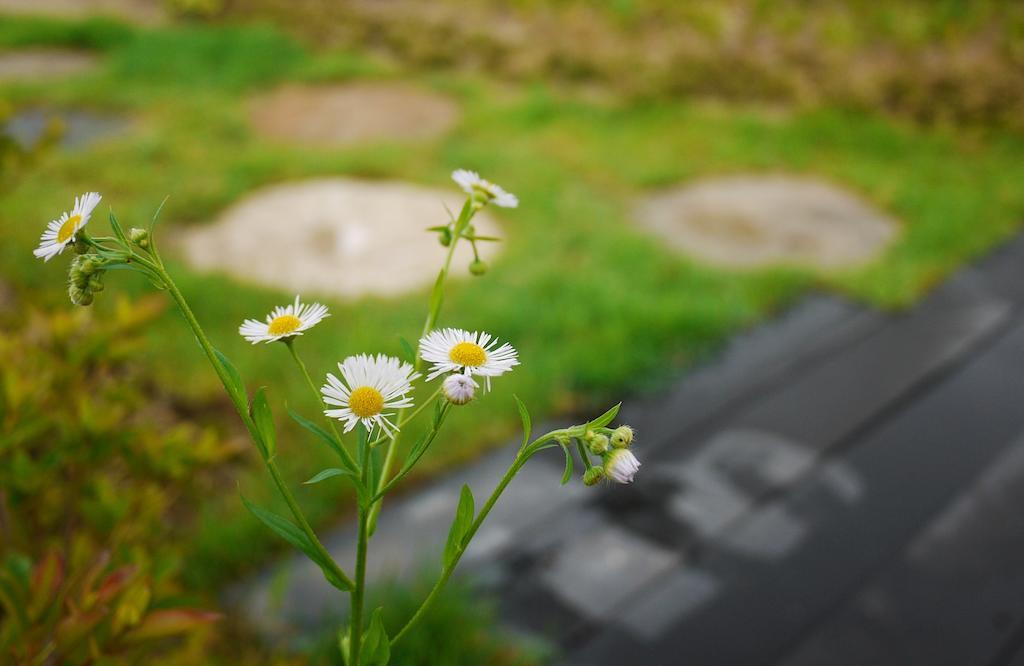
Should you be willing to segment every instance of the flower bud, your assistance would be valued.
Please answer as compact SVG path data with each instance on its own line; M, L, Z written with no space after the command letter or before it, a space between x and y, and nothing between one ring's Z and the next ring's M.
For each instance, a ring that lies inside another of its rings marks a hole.
M459 374L454 374L447 376L442 384L442 392L447 399L453 404L458 405L465 405L474 399L478 386L477 382L467 375Z
M83 275L90 276L96 273L99 268L93 255L83 255L76 259L79 269Z
M588 439L587 445L590 452L596 455L601 455L609 450L609 441L608 437L602 434L596 434Z
M634 432L632 428L626 424L615 429L611 437L611 445L616 448L627 448L631 443L634 436Z
M621 448L617 449L612 449L604 458L604 469L606 476L617 483L624 484L632 483L635 475L641 465L639 461L629 449Z
M594 486L605 478L605 472L602 466L593 466L586 470L583 477L583 481L586 486Z
M451 245L452 239L452 233L451 229L447 227L439 232L439 241L442 246L447 247Z
M89 278L88 283L88 290L95 293L102 292L104 288L100 275L97 274Z
M486 273L488 269L488 265L481 259L477 258L470 263L469 268L470 273L476 276L480 276Z
M129 231L129 237L132 243L143 249L147 249L150 244L148 230L137 228L131 228Z

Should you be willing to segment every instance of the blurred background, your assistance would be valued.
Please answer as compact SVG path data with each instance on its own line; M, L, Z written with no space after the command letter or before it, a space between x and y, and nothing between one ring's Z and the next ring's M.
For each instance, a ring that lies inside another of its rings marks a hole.
M299 342L315 377L352 352L401 353L400 336L416 339L444 249L429 231L463 200L449 173L470 168L520 196L519 209L488 209L476 226L504 240L481 249L490 270L473 278L461 253L442 313L443 324L491 331L518 347L523 364L471 408L463 409L383 514L370 575L392 632L411 614L439 571L439 555L462 482L486 494L508 461L520 425L512 394L525 400L539 429L595 415L621 399L644 467L630 487L560 486L560 457L532 461L473 545L454 588L393 656L396 664L1023 664L1024 655L1024 412L1020 409L1024 290L1024 4L1008 0L692 0L435 0L0 0L0 652L3 663L340 664L334 631L344 620L345 600L244 510L238 494L276 508L264 471L214 376L167 300L134 274L113 274L92 308L67 303L66 256L45 264L30 254L44 226L85 190L104 194L93 225L103 226L110 207L125 226L142 226L168 197L157 227L173 272L216 345L237 364L251 389L269 385L280 431L280 461L329 548L345 564L351 560L353 498L342 480L299 486L329 462L329 454L283 417L286 404L310 416L317 411L280 346L252 347L237 335L237 325L301 294L329 305L332 316Z

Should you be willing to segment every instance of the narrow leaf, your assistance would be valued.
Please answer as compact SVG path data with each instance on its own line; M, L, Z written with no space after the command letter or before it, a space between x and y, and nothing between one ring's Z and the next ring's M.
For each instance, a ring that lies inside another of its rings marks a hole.
M403 360L411 364L415 364L416 360L416 352L408 340L400 336L399 341L403 351Z
M116 237L126 246L130 246L129 242L114 214L111 210L109 216L109 221L112 229Z
M605 427L614 420L618 413L621 406L621 402L611 408L603 414L587 424L592 428L596 428Z
M312 485L320 482L326 479L341 475L349 475L353 474L349 470L338 468L328 468L323 470L308 480L304 482L304 485Z
M228 388L237 403L244 401L247 397L243 381L237 369L223 353L214 348L214 353L226 372L228 379Z
M568 447L562 447L566 460L565 469L561 481L561 485L567 484L571 478L574 468L573 458Z
M442 269L439 273L432 290L428 308L431 322L435 322L439 313L443 302L443 285L446 272Z
M515 401L521 418L523 431L523 440L521 448L525 448L530 440L532 427L531 418L525 405L518 397L517 395L513 395Z
M444 561L446 566L451 565L455 558L464 548L463 540L473 521L475 513L473 494L468 486L464 484L461 491L459 501L446 544L444 554Z
M377 607L371 615L368 628L363 635L360 662L366 666L387 666L390 659L390 643L382 619L382 608Z
M276 434L272 414L266 396L265 387L261 387L254 395L251 407L251 414L263 443L266 458L272 458L276 452Z
M287 519L254 505L242 495L241 499L246 508L259 520L271 530L294 547L301 551L322 569L327 580L333 585L341 590L346 591L351 589L331 572L331 563L318 551L305 533L297 526Z
M332 435L315 423L303 417L289 407L288 411L291 418L304 428L316 435L322 440L338 455L342 462L349 470L354 475L358 475L358 470L354 469L348 461L349 459L342 450L341 443L336 440Z

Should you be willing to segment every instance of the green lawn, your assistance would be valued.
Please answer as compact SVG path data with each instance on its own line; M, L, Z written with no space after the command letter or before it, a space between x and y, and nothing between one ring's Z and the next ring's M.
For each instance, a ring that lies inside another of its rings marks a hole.
M94 48L105 56L100 72L64 83L6 85L0 95L14 105L41 103L110 110L137 118L129 135L78 153L48 152L12 178L0 201L0 277L31 294L39 308L65 308L66 256L45 265L30 254L43 226L84 190L98 189L127 226L146 220L168 194L159 231L170 236L178 225L202 223L246 192L265 184L325 174L396 179L452 188L448 175L456 167L473 168L520 196L520 209L497 212L507 235L505 252L485 277L451 284L441 323L492 331L519 347L523 364L474 408L459 411L422 466L424 472L440 470L512 435L519 424L511 394L522 396L537 420L557 414L601 407L626 395L655 389L733 332L758 321L814 287L828 288L881 307L904 307L957 267L1011 235L1024 214L1024 140L1008 134L917 129L877 117L837 111L790 113L671 100L624 105L602 102L542 84L509 86L466 75L414 76L348 53L315 53L267 27L176 27L148 31L102 21L71 23L5 17L0 26L0 47L51 44ZM777 170L818 175L858 192L905 223L899 239L881 259L859 270L828 275L781 269L737 273L714 269L673 254L629 225L630 204L643 193L701 175ZM465 116L456 131L435 142L328 151L285 147L260 141L247 126L243 104L247 95L285 80L327 81L349 78L398 78L442 90L460 102ZM279 417L286 400L310 415L316 411L281 347L251 347L236 334L240 321L288 300L290 295L196 274L174 261L180 284L216 344L237 364L251 387L268 384ZM399 336L416 339L426 308L427 287L410 297L339 302L316 294L331 306L333 316L299 342L309 367L320 376L346 355L361 351L399 353ZM189 574L194 583L213 583L254 562L273 539L241 511L233 481L207 507ZM168 310L139 361L152 368L154 380L174 386L184 402L201 404L217 395L217 382L174 312ZM313 441L290 430L279 448L296 482L325 466L328 456ZM299 488L300 499L321 522L337 515L347 507L341 481ZM132 276L111 274L95 308L100 315L113 305L112 290L143 294L149 286ZM265 485L261 472L241 472L242 491L257 498Z

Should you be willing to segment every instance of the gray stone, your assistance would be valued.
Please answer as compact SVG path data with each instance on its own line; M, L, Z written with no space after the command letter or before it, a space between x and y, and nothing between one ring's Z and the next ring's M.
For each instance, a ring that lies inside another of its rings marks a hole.
M539 574L541 579L559 598L588 618L608 620L612 618L616 607L679 564L680 560L678 555L611 525L606 525L595 529L564 545L555 555L553 561L546 563Z

